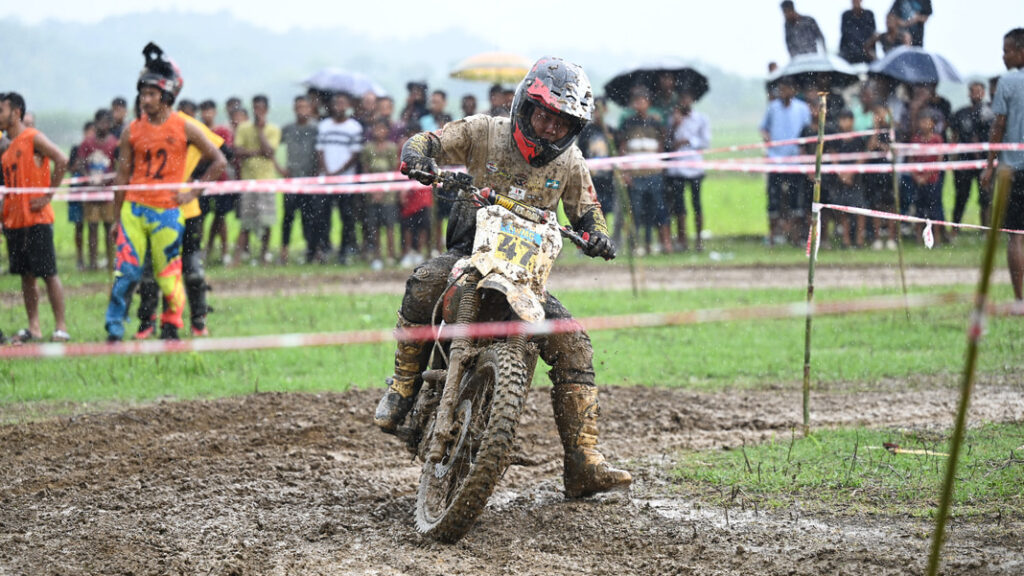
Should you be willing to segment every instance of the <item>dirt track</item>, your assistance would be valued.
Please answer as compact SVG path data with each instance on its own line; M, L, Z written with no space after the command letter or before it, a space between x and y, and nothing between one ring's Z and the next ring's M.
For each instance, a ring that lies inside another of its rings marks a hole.
M798 266L787 267L739 266L735 267L670 267L646 268L639 273L644 287L650 290L680 290L708 288L799 288L807 285L807 268ZM231 297L273 294L296 295L311 293L402 293L409 271L388 271L359 278L349 274L316 277L316 281L304 282L292 277L264 278L226 282L214 280L215 296ZM552 292L587 289L628 290L633 286L628 268L587 264L558 269L552 274L549 285ZM897 268L877 266L863 267L821 266L816 271L816 285L822 289L860 287L901 289ZM978 273L976 269L920 267L907 269L908 286L922 286L976 283ZM992 279L997 283L1009 283L1006 275L997 272Z
M709 394L646 388L612 388L603 390L605 454L634 473L633 492L584 501L565 501L561 495L560 452L544 388L533 391L519 432L528 466L512 466L472 533L457 545L440 545L411 532L417 467L393 439L377 432L369 421L378 391L317 395L266 394L205 402L172 403L0 428L0 574L770 574L923 574L931 523L901 516L875 518L809 514L797 508L776 513L703 507L674 488L669 472L679 449L732 446L788 433L799 421L799 393L774 391ZM907 384L889 381L869 392L838 389L815 394L813 418L821 426L867 424L879 427L936 426L951 422L956 391L934 379ZM1021 574L1024 570L1023 519L1018 515L953 526L945 552L948 574ZM1024 391L1019 378L979 383L972 410L974 420L1024 420Z
M402 294L409 270L393 270L357 275L350 272L303 276L294 274L227 279L219 278L215 269L208 272L208 280L213 287L212 301L224 297L296 296L310 294ZM750 266L720 267L647 267L640 272L642 286L649 290L676 290L722 288L806 288L807 269L799 266L783 267ZM553 292L587 289L630 290L633 282L627 267L587 264L569 266L555 270L548 285ZM819 266L816 272L816 286L822 289L860 287L901 289L897 268L882 266ZM911 267L906 270L908 287L976 283L978 271L970 268ZM109 284L90 283L65 290L68 297L109 291ZM0 304L17 307L22 305L20 292L13 291L0 294ZM999 284L1009 284L1005 272L995 271L992 282Z

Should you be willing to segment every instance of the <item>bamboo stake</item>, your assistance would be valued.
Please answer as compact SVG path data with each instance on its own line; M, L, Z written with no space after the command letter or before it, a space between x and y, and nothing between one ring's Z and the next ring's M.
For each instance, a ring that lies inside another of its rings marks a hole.
M626 239L627 261L630 272L632 290L634 297L638 297L642 282L642 278L638 274L634 252L636 245L636 240L633 222L633 215L627 188L624 181L619 165L615 164L613 168L613 185L615 192L618 209L616 213L616 219L623 218L621 225L625 229ZM618 150L613 136L606 125L602 124L602 130L609 147L610 156L618 156ZM620 225L617 221L616 226Z
M819 240L817 231L820 224L820 211L812 211L812 221L810 231L810 247L808 277L807 300L808 307L805 323L805 343L803 373L803 424L805 436L809 434L810 360L811 356L812 309L814 294L814 286L815 266ZM818 127L818 135L814 186L813 191L813 201L816 205L820 201L822 156L823 152L825 119L827 111L826 93L820 92Z
M904 254L902 235L899 224L897 224L896 243L897 243L898 259L899 268L902 292L905 300L908 298L908 293L906 281ZM892 172L893 192L896 212L901 214L901 209L900 205L901 201L899 188L900 176L896 170L897 162L897 155L890 150ZM890 126L890 146L895 140L895 120L891 110L887 110ZM909 305L906 308L906 315L908 320L910 320L910 310Z
M983 257L981 272L967 336L967 349L965 367L961 383L961 393L943 486L932 540L927 572L927 576L937 576L945 529L952 499L960 450L965 432L968 407L974 383L979 344L984 332L986 307L995 252L999 242L999 230L1003 214L1006 208L1011 172L1008 168L1000 167L997 179L992 209L991 224Z

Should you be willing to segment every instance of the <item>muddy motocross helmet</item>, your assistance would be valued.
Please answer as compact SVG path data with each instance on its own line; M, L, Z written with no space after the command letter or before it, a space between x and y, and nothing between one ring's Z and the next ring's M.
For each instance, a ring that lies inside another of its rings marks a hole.
M145 47L142 52L145 58L145 64L137 83L137 89L141 90L144 86L152 86L161 90L163 102L169 106L173 103L183 86L183 79L177 65L165 55L162 49L154 43L150 42Z
M511 109L512 141L524 158L533 168L546 165L572 146L576 138L591 118L594 104L590 81L580 66L555 57L541 57L527 74L516 90ZM541 107L562 117L570 122L570 128L566 136L553 143L535 134L531 124L532 113L536 107Z

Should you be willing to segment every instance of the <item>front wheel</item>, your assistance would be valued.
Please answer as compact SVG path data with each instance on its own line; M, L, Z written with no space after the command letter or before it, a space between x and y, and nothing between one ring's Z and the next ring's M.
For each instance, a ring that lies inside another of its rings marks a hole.
M512 447L516 428L525 400L529 379L521 354L513 351L506 342L493 344L478 355L472 370L468 370L461 383L452 425L452 440L439 463L426 461L422 469L416 507L416 521L418 530L442 541L455 542L466 533L483 510L489 497L508 464L508 455Z

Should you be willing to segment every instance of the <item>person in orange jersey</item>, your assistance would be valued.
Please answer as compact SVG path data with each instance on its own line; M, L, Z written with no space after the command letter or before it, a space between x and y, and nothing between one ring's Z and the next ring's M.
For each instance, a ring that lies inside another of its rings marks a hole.
M154 273L166 304L161 320L160 338L168 340L178 340L178 331L183 325L182 315L185 299L182 277L181 245L184 228L184 217L180 207L196 199L202 193L200 188L181 189L178 185L185 180L186 152L190 144L196 146L210 165L199 180L206 182L215 180L227 166L224 156L199 128L173 113L172 105L183 84L179 69L156 44L150 43L143 50L146 61L137 83L141 115L121 133L116 184L168 184L167 188L121 191L115 192L115 208L120 217L119 225L115 227L117 251L115 277L105 320L108 342L123 340L125 322L132 293L141 279L146 253L150 249Z
M10 272L21 276L23 297L28 319L28 328L20 330L13 338L16 343L42 339L38 307L37 277L44 280L55 321L55 329L51 338L54 342L67 342L70 338L66 328L63 289L57 270L53 233L54 212L51 203L53 192L45 193L17 193L5 195L2 214L3 231L6 238L10 257ZM26 106L24 98L18 93L12 92L4 95L0 101L0 128L11 140L1 159L5 186L12 188L43 188L59 186L67 167L67 158L41 131L25 125ZM51 162L55 171L51 178Z

